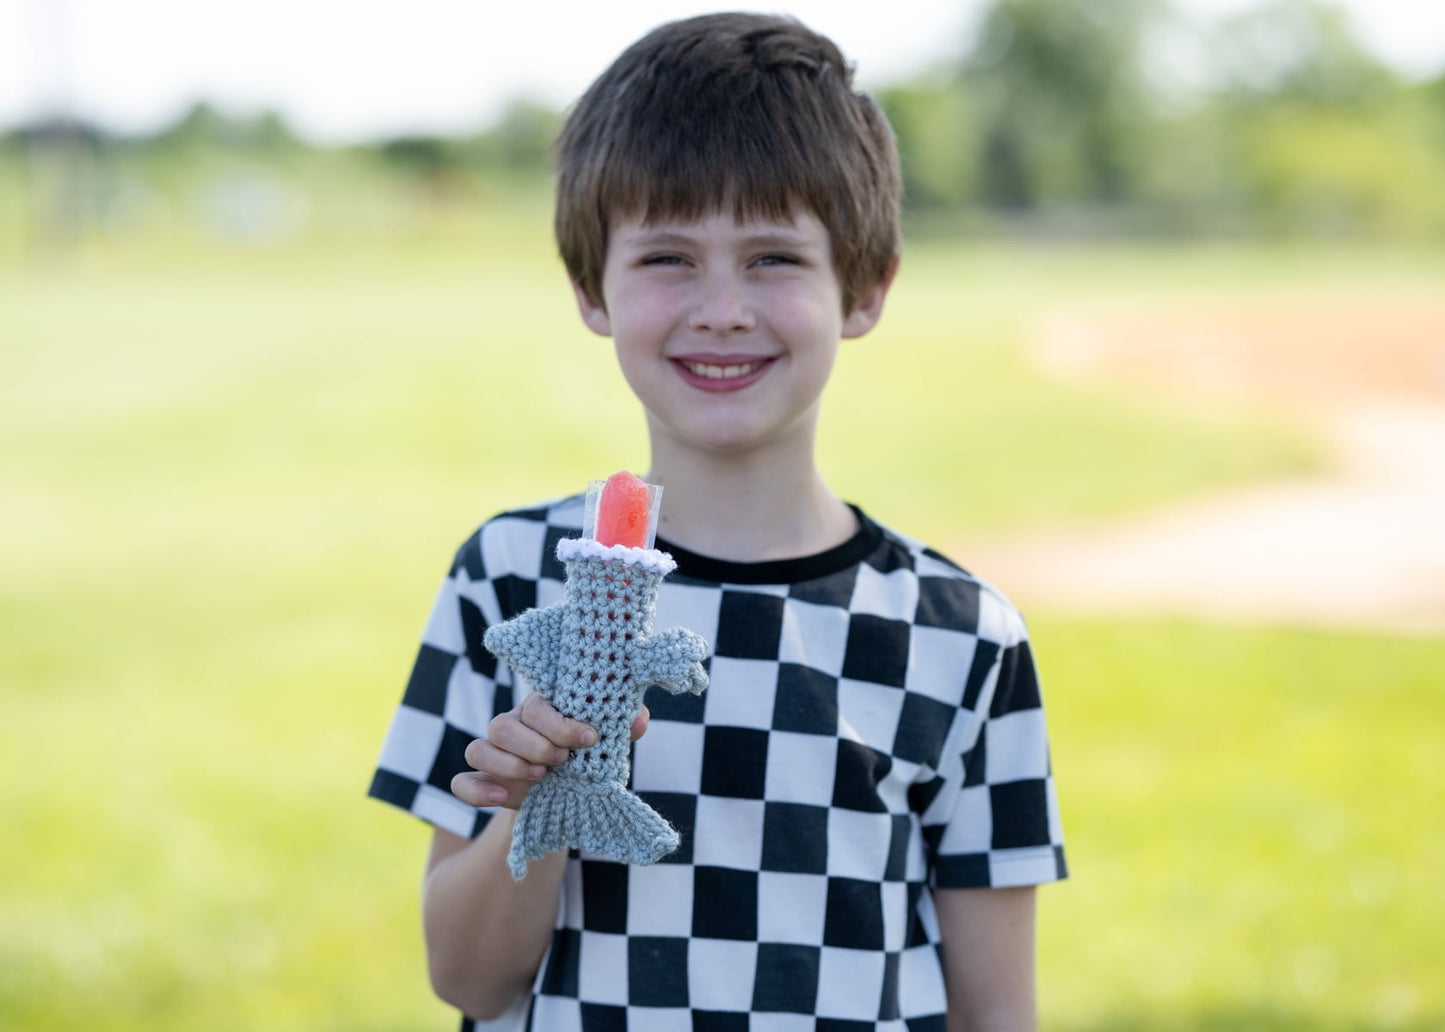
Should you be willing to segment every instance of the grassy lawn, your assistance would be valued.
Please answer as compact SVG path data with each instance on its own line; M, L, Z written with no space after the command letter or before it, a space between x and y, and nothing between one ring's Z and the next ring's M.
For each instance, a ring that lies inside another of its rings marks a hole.
M522 207L463 241L454 235L399 245L226 253L184 246L89 252L61 266L0 269L0 684L0 802L12 843L0 856L0 1027L32 1029L424 1029L452 1024L425 989L415 903L426 833L362 797L378 744L405 677L431 595L455 547L476 522L502 507L570 491L603 472L647 464L642 429L604 342L581 329L546 240L546 212ZM1075 881L1044 893L1041 976L1048 1027L1070 1030L1433 1027L1445 1021L1437 965L1445 839L1428 813L1443 772L1433 730L1444 715L1445 642L1165 623L1102 623L1048 613L1035 618L1046 673ZM1081 517L1103 520L1149 502L1312 467L1320 458L1301 430L1266 419L1040 379L1018 347L1031 319L1050 305L1269 290L1300 292L1429 282L1441 262L1370 256L1144 251L1096 253L926 245L911 251L883 329L846 349L826 412L822 459L835 486L885 520L938 540Z
M1103 622L1049 617L1033 621L1044 669L1074 879L1042 892L1041 971L1043 1005L1050 1027L1085 1030L1277 1030L1436 1029L1445 1021L1445 990L1437 973L1443 905L1435 880L1445 861L1445 830L1431 816L1445 771L1437 733L1445 718L1445 642L1162 622Z

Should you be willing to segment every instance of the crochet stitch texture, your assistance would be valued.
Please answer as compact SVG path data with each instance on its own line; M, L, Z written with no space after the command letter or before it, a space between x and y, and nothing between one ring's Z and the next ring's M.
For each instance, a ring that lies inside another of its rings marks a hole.
M601 545L585 538L560 541L556 553L565 566L564 600L556 605L529 611L485 631L484 646L508 663L563 714L594 726L598 739L589 749L577 750L530 789L516 817L507 863L515 880L525 877L528 862L565 847L581 848L623 862L650 864L677 848L678 834L660 815L627 788L630 772L630 730L647 688L655 684L671 692L699 694L708 684L702 664L709 646L698 634L680 627L653 633L656 599L662 579L676 567L671 557L660 550Z

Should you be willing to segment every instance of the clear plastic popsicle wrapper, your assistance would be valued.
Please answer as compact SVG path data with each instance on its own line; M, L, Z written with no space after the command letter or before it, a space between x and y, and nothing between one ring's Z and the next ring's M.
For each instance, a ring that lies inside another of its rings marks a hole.
M648 687L697 694L706 689L708 642L684 627L653 632L657 596L662 581L677 566L670 555L653 547L662 489L623 471L588 487L582 537L559 541L556 554L566 570L563 601L544 609L533 609L486 630L484 644L563 714L591 725L598 734L593 746L575 751L531 788L517 814L507 862L515 879L525 878L527 863L560 849L575 848L623 862L650 864L678 847L679 835L659 814L628 789L631 750L630 731Z
M589 485L584 514L583 536L595 540L604 545L621 545L646 549L653 549L663 487L646 483L629 472L619 471L604 481L594 481Z

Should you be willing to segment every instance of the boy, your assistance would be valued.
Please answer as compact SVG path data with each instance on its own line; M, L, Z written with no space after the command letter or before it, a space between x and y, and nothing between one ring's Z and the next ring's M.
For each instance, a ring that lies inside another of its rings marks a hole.
M841 340L865 335L878 321L897 264L900 187L893 138L876 105L851 89L849 68L834 45L790 19L729 13L664 24L622 54L581 99L560 137L556 230L584 324L614 341L619 364L646 417L653 461L645 479L665 485L657 544L679 564L659 595L656 627L687 626L711 642L710 686L699 698L651 692L634 728L633 788L680 830L682 847L651 867L555 852L513 882L505 860L516 810L531 785L593 734L534 696L516 697L512 673L481 646L485 627L562 597L556 541L580 533L580 497L493 518L461 548L432 615L410 683L383 750L371 792L436 825L422 902L431 977L438 994L487 1027L563 1030L1024 1029L1034 1027L1034 885L1065 876L1041 704L1022 620L998 593L923 546L878 525L828 491L813 462L819 402Z

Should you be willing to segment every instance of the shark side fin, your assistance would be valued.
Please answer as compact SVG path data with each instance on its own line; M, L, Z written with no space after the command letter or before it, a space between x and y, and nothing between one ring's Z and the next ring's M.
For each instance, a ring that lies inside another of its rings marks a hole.
M483 643L488 650L507 663L536 687L551 685L561 641L564 610L558 606L542 609L531 609L507 621L488 628L484 635Z

